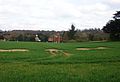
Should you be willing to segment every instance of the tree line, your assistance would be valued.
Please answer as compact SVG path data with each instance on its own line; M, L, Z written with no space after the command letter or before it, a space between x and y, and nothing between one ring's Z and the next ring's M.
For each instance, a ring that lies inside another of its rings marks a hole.
M9 41L35 41L35 39L36 33L42 42L47 42L49 37L52 35L53 35L58 32L58 34L59 32L63 40L63 42L78 41L76 42L87 41L102 41L109 40L109 34L105 33L100 29L95 28L93 29L78 30L78 29L76 30L74 25L71 25L71 28L67 31L39 31L25 30L21 30L5 31L1 31L0 34L0 39L3 40L3 39Z
M65 31L63 34L63 38L64 42L67 42L72 41L70 42L75 41L79 42L90 41L108 41L109 39L109 34L108 33L104 33L103 30L102 30L98 28L94 28L81 30L76 29L75 31L75 26L73 25L71 25L71 29L69 31Z

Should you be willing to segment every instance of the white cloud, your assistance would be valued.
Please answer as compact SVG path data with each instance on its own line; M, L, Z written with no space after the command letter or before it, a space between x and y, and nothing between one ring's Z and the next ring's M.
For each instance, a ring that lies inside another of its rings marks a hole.
M120 0L111 0L111 3L115 3L120 4Z
M67 29L71 27L69 26L73 23L80 29L86 28L97 27L97 28L100 27L105 26L104 25L110 18L115 11L117 9L113 9L111 5L110 5L106 3L114 2L115 4L120 2L118 1L120 0L110 0L112 1L106 0L107 1L101 0L102 1L94 0L90 1L86 0L0 0L0 23L2 28L0 29L21 29L46 30L69 30Z

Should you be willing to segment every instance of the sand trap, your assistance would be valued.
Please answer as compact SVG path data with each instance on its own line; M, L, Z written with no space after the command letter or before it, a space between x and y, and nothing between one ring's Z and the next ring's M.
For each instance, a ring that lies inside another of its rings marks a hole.
M76 48L76 50L98 50L109 49L106 47L99 47L95 48Z
M60 50L56 49L46 49L46 51L54 52L58 52Z
M51 54L53 55L57 55L57 54L61 53L65 56L69 56L70 54L66 52L62 51L64 50L52 49L48 49L44 50L47 51Z
M55 49L47 49L45 50L51 53L49 54L56 55L56 53L57 53L61 50Z
M0 52L26 52L30 50L24 49L0 49Z
M95 49L109 49L106 47L98 47Z
M89 48L76 48L76 50L92 50Z
M66 56L70 56L71 54L67 52L63 52L64 55Z

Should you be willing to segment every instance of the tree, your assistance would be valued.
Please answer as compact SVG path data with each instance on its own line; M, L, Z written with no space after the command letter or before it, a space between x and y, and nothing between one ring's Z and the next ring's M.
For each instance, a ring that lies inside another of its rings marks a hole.
M117 11L117 13L115 13L113 18L116 19L120 19L120 11Z
M77 31L77 33L75 35L75 40L79 42L89 41L87 40L89 40L88 35L86 32Z
M68 31L65 31L63 34L63 42L67 42L69 39L68 35Z
M116 11L118 12L114 14L113 19L114 20L111 20L106 24L107 25L103 27L103 31L106 33L109 33L110 35L110 39L113 41L120 41L120 11Z
M76 32L75 27L72 23L71 28L68 33L69 40L74 40L74 36L77 31Z

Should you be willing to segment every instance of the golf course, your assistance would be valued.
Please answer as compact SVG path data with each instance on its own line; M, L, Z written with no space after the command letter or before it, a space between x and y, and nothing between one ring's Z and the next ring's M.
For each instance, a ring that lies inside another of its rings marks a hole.
M5 41L0 41L0 82L120 82L120 42L82 42L76 43L78 42L72 43L60 43L30 42L25 42L9 41L3 42Z

